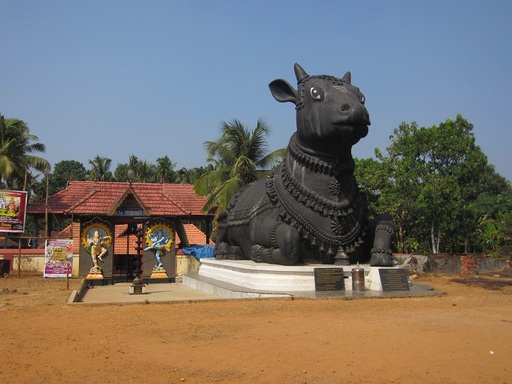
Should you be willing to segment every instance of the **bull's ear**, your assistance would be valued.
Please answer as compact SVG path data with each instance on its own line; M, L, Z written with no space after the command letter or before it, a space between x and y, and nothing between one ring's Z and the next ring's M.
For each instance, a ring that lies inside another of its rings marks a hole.
M269 85L270 90L275 99L280 102L291 102L296 103L297 97L297 92L286 80L280 79L272 81Z
M351 72L349 71L343 76L342 80L348 83L349 84L351 84Z

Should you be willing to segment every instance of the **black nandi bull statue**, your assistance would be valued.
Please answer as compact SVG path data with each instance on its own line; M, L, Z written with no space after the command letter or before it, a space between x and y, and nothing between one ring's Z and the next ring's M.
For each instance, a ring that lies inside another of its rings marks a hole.
M245 187L230 201L227 210L220 214L215 255L216 259L251 259L256 262L262 262L289 265L300 263L318 263L346 265L369 262L375 266L393 266L390 244L394 228L390 215L382 215L369 222L365 205L353 174L354 162L351 152L351 147L368 134L369 116L364 104L364 96L359 89L351 84L351 75L349 71L341 79L327 75L310 76L296 63L295 70L298 86L297 91L284 79L273 80L269 85L272 94L278 102L293 102L296 106L297 131L290 139L285 160L270 172L266 180L260 180Z

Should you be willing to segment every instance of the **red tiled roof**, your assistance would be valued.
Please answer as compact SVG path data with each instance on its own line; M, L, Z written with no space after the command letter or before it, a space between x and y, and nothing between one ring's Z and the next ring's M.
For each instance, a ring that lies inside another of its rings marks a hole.
M189 244L206 244L206 235L197 227L193 224L183 224L188 240ZM180 239L178 234L176 234L176 242L178 246L181 242L181 239ZM211 245L215 245L215 244L210 238L210 243Z
M120 206L128 195L132 194L149 216L186 216L193 215L204 216L202 209L206 203L206 199L196 194L191 184L134 183L116 182L70 181L67 188L53 195L48 197L49 212L54 214L101 215L112 215L116 208ZM45 214L45 200L38 203L28 205L27 214Z

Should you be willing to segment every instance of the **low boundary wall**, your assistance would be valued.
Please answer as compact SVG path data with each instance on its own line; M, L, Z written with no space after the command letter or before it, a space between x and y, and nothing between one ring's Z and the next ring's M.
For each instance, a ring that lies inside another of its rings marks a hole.
M6 260L10 261L10 274L18 270L18 262L21 258L20 270L26 272L37 272L44 273L45 253L45 249L21 249L21 254L18 249L0 249L0 259ZM78 254L73 254L73 261L72 276L78 276L78 264L79 258Z
M410 270L416 272L437 272L453 274L459 274L472 275L492 272L501 270L512 267L511 262L508 258L497 258L490 255L473 254L463 255L453 255L445 254L425 255L403 254L394 254L393 257L397 260L398 264L406 264L410 265Z
M26 272L37 272L44 273L44 265L45 249L21 249L21 261L20 270ZM177 265L176 272L178 276L180 276L190 272L197 272L200 263L194 256L188 255L177 255ZM0 260L4 260L8 261L10 265L8 273L15 273L18 269L19 252L18 249L0 249ZM79 254L73 254L73 261L72 276L79 276Z

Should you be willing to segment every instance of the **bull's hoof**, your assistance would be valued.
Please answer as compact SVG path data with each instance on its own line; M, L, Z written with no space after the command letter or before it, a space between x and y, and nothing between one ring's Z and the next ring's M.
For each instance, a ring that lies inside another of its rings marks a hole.
M214 255L217 260L240 260L244 259L241 253L241 251L239 247L235 246L230 246L226 243L221 243L216 246L216 247L214 251Z
M273 249L271 248L266 248L260 245L253 245L251 249L251 254L250 256L253 261L259 263L265 262L266 263L273 263L272 257L272 253Z
M371 254L370 265L373 266L384 266L388 267L394 265L391 250L373 249L372 248Z
M284 255L280 249L272 248L266 248L262 246L258 245L254 245L251 249L251 259L256 262L260 263L262 262L271 264L288 265L293 265L297 263L299 256L292 254L288 255Z
M279 249L275 249L272 253L272 257L273 263L281 265L285 265L289 266L294 265L298 262L299 258L299 254L283 254L283 252Z

